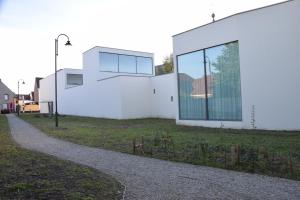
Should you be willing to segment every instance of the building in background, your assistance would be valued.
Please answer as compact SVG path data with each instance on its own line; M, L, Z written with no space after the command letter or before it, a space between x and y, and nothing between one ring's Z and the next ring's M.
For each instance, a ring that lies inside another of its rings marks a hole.
M40 80L43 78L39 77L36 77L35 80L34 90L33 94L33 98L32 100L37 103L39 103L39 94L40 84Z
M233 15L173 36L173 51L175 67L178 74L177 78L176 113L176 123L185 125L232 128L286 130L300 130L300 95L299 91L300 79L300 28L299 24L300 14L300 1L288 1L285 2L245 12Z
M173 101L175 84L175 73L159 76L154 76L153 57L152 53L141 52L103 47L95 47L83 53L83 69L62 69L57 72L58 80L58 110L59 114L99 117L117 119L127 119L153 117L171 118L175 118L175 105ZM54 73L40 80L40 109L42 113L52 113L55 108Z
M15 94L0 80L0 109L1 113L12 112L16 111L15 110Z

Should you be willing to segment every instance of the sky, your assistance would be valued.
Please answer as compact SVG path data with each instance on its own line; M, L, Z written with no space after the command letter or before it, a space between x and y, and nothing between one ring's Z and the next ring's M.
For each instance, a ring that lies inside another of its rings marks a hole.
M58 68L82 68L82 53L95 46L100 46L148 52L154 53L154 61L155 65L161 64L164 57L172 53L172 35L185 31L212 21L211 15L214 11L217 20L236 13L284 1L282 0L167 0L25 0L0 0L0 79L12 90L16 93L18 80L24 79L25 85L20 85L20 93L27 94L33 90L35 77L46 77L54 72L54 40L61 33L67 34L71 40L72 46L63 46L66 41L65 37L60 37L59 42Z

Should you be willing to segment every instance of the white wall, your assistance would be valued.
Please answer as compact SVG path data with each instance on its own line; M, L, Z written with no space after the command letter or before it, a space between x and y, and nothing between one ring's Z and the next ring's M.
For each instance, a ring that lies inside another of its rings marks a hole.
M151 91L152 115L153 117L164 118L175 119L176 115L176 109L177 105L175 102L175 98L177 94L176 89L176 73L170 73L172 74L168 74L152 77L151 80ZM153 89L155 89L155 94L153 93ZM173 101L170 100L173 95Z
M64 90L64 95L65 99L62 100L61 103L60 113L65 114L83 116L98 117L120 119L121 117L121 104L120 85L117 79L113 81L109 79L110 80L98 82L95 81L93 85L84 85L77 87L72 88Z
M122 108L122 119L126 119L141 118L151 117L151 98L150 94L151 88L151 84L150 77L127 77L123 76L118 78L120 81L121 90Z
M55 81L54 83L55 78L54 74L52 74L40 80L39 100L39 105L41 114L42 113L47 113L49 112L48 107L48 102L54 102L55 92ZM60 74L58 71L58 75Z
M194 125L216 127L242 128L253 129L251 115L254 105L255 123L255 127L259 129L286 130L300 129L300 95L299 90L300 80L299 76L300 72L300 28L299 24L300 14L300 1L290 1L284 3L233 16L184 33L173 36L173 45L175 57L181 54L237 40L239 41L242 103L242 122L236 122L207 121L185 120L179 120L178 113L178 105L176 108L177 111L176 118L178 124ZM176 95L176 103L178 100L178 95Z
M63 69L58 72L58 113L72 115L97 117L119 119L127 119L153 117L175 118L175 103L170 101L170 97L175 95L174 87L175 79L175 74L156 77L152 75L136 74L101 72L99 61L99 51L114 53L148 57L153 57L153 54L149 53L139 52L101 47L95 47L83 53L83 70L69 69ZM41 80L40 95L41 101L54 101L54 75L51 75ZM83 74L83 85L69 88L66 84L66 74L71 73ZM48 105L41 103L41 112L48 113ZM155 86L157 93L153 96L153 89Z
M53 110L55 113L55 74L52 74L40 80L40 87L39 92L40 98L39 96L40 108L40 112L43 113L48 113L48 103L46 102L53 102ZM59 113L60 109L68 107L70 105L64 106L64 100L66 97L65 91L70 86L67 86L66 78L66 74L70 73L74 74L78 74L82 73L82 70L76 69L71 69L65 68L67 69L62 69L57 72L57 87L58 107L58 111Z

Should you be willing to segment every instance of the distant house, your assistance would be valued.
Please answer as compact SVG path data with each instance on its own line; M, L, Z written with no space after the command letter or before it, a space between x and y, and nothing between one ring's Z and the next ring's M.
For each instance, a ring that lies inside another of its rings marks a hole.
M15 95L0 79L0 110L9 110L10 112L14 112L15 110L15 106L14 99Z
M35 81L33 96L33 100L34 102L39 103L39 94L40 84L40 80L43 78L39 77L37 77L36 76Z
M32 93L34 92L29 93L31 94L19 94L19 98L20 112L39 112L39 107L38 103L34 102L32 96L33 96Z

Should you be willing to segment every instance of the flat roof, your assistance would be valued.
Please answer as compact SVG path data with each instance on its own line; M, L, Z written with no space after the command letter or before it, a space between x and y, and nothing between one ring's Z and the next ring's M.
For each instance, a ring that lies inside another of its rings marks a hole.
M229 18L239 15L246 13L252 12L258 10L270 7L280 5L278 4L283 4L289 2L296 1L294 0L288 0L286 1L280 2L278 3L265 6L249 10L237 13L220 19L213 22L208 23L194 28L190 29L186 31L181 32L172 36L173 37L180 35L193 30L203 27L208 25L213 24L226 19Z
M91 50L95 48L105 48L117 50L129 51L133 52L142 53L155 54L151 52L138 51L134 50L123 49L117 48L108 47L100 46L95 46L91 48L83 52L83 53L87 53L86 52Z
M58 73L65 71L71 70L75 70L73 71L78 70L82 71L82 69L67 68L61 68L63 69L58 69L57 72ZM55 71L54 73L50 74L43 78L41 80L45 79L53 75L55 75Z

